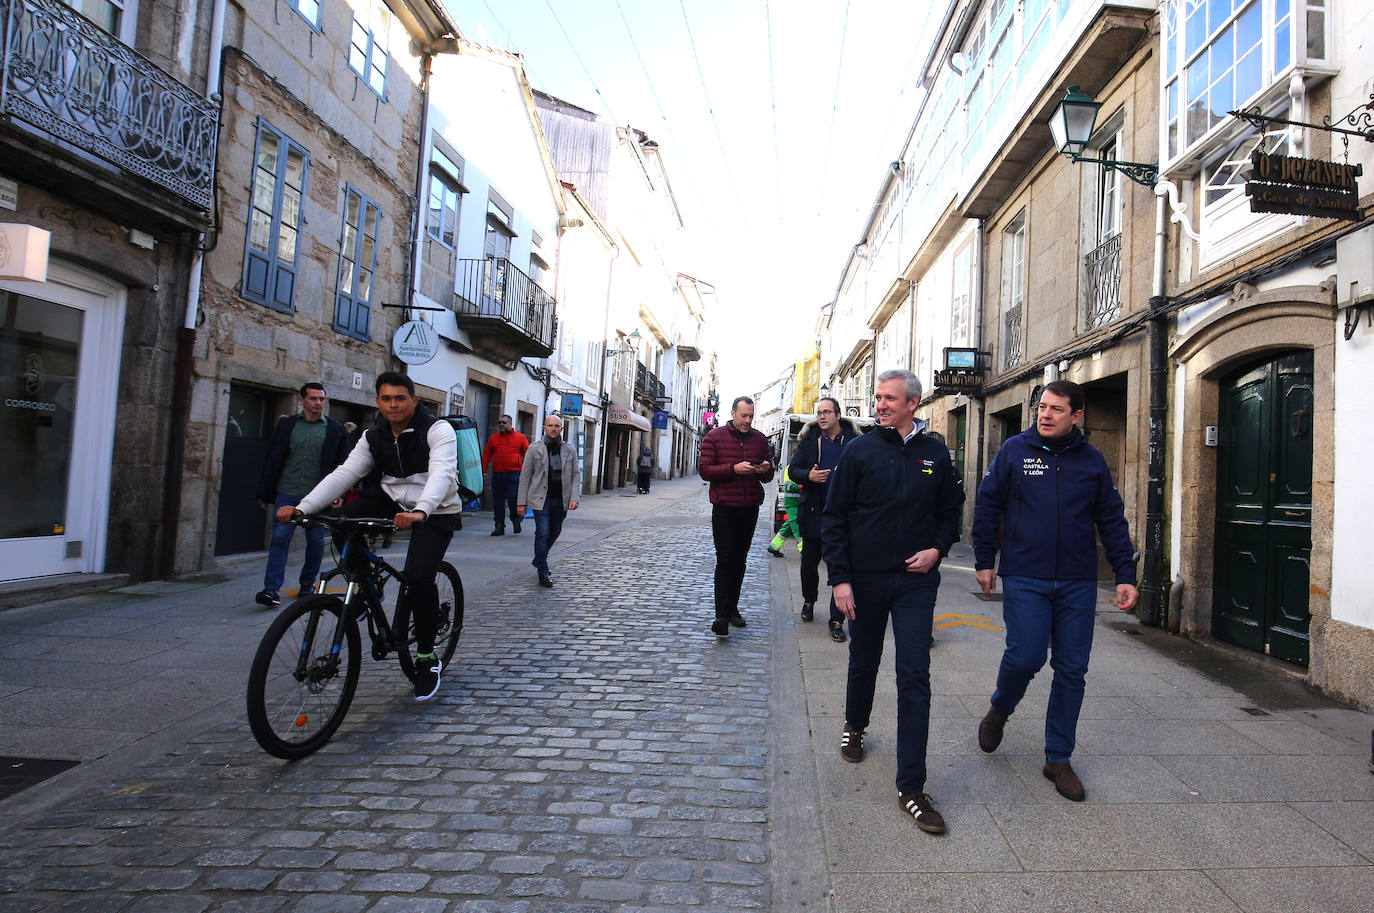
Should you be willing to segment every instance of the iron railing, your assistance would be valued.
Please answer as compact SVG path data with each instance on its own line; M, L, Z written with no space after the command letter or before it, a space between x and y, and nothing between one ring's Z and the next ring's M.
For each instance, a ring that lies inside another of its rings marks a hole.
M1020 364L1024 356L1022 320L1023 305L1018 303L1007 310L1003 315L1002 337L1003 341L1003 369L1010 369Z
M458 315L502 320L547 348L553 348L556 301L526 274L505 258L461 259L461 282L455 297L455 309Z
M1121 248L1121 233L1114 235L1084 257L1085 275L1085 291L1083 329L1087 331L1103 326L1114 321L1120 312Z
M203 210L211 209L219 113L216 104L190 89L59 0L0 0L3 50L0 84L0 114L21 120L174 193Z
M644 364L636 362L636 371L635 394L650 400L662 400L666 398L666 388L663 382L658 379L654 372L648 370Z

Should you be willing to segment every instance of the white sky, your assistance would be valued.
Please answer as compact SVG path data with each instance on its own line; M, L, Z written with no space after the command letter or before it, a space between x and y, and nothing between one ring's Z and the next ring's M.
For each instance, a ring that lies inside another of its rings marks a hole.
M717 286L719 298L710 317L708 345L717 350L721 399L757 391L799 356L813 337L819 307L831 300L849 251L859 238L888 163L897 158L918 104L917 74L947 3L940 0L445 0L467 38L520 53L535 88L644 131L664 151L695 252L678 269Z

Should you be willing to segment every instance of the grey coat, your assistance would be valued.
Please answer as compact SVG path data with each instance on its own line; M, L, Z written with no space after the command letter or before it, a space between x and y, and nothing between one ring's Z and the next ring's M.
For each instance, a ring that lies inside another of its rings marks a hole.
M548 484L549 455L545 437L532 444L527 452L522 466L516 503L537 510L543 509L546 499ZM576 448L561 437L563 499L565 509L570 509L571 501L579 499L582 480Z

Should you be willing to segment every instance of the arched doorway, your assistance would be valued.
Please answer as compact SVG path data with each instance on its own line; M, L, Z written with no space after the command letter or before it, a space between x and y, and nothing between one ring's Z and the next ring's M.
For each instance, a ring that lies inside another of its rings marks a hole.
M1212 631L1220 639L1306 665L1309 659L1309 596L1313 475L1313 352L1305 350L1265 358L1225 376L1219 386L1219 438L1217 454L1216 526Z

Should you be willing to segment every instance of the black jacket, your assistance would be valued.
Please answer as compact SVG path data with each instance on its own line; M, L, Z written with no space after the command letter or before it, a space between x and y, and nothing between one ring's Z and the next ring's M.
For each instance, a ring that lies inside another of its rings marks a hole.
M822 553L827 565L829 585L852 582L854 572L906 571L905 560L919 551L934 547L944 556L958 538L959 521L965 496L962 481L956 474L946 446L921 431L905 443L895 429L883 427L861 436L844 449L838 466L830 478L826 505L822 517Z
M288 455L292 431L302 416L297 414L279 420L269 440L268 450L258 487L257 500L270 504L274 502L278 493L278 486ZM325 417L326 427L325 437L321 450L321 478L329 474L346 459L351 448L346 430L341 423Z
M798 526L802 538L812 538L821 536L821 520L827 483L813 483L808 476L810 470L819 464L819 444L821 433L819 425L814 420L806 425L795 448L787 469L787 477L799 487ZM857 424L845 417L839 417L841 449L861 434Z

